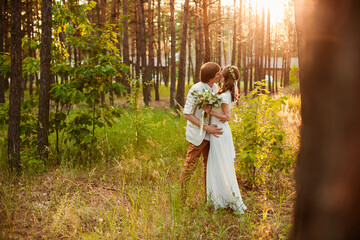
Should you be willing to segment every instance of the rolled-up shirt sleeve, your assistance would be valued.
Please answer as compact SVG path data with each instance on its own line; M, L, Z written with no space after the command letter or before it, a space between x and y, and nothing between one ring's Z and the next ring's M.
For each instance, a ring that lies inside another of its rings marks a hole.
M190 93L194 91L191 88L187 96L185 104L183 111L184 114L192 114L194 113L195 103L195 97Z

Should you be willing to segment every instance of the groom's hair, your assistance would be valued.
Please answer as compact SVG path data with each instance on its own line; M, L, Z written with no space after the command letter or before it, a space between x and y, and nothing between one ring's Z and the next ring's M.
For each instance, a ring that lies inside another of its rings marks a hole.
M216 73L218 73L221 69L221 68L217 63L213 62L207 62L201 66L200 73L200 81L204 83L206 83L211 79L215 77Z

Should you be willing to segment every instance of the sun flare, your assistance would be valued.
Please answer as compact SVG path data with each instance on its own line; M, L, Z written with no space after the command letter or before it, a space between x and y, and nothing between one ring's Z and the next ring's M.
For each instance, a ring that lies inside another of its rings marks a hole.
M282 20L284 17L285 8L286 6L289 2L289 0L243 0L243 5L247 8L250 4L252 8L262 9L263 7L267 12L268 8L270 10L271 22L275 23L274 22ZM234 0L221 0L221 4L224 6L234 6ZM239 4L240 0L235 0L235 6L239 8Z

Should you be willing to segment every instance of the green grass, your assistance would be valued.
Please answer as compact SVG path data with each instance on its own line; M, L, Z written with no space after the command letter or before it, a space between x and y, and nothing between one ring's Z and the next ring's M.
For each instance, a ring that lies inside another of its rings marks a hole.
M95 131L99 141L87 150L81 150L71 142L63 143L59 155L51 148L50 158L61 158L60 165L47 165L43 172L25 171L20 177L8 177L5 161L7 148L5 138L0 138L1 162L0 169L0 239L15 238L37 239L42 238L65 239L285 239L290 228L295 195L293 175L281 175L277 181L269 185L261 185L257 190L248 190L242 185L241 176L238 176L243 199L248 208L244 215L239 216L225 210L215 211L204 203L204 195L201 160L191 180L187 201L183 204L180 199L179 177L188 145L185 139L185 119L170 109L142 108L137 112L129 108L122 108L120 116L112 127L106 127ZM6 126L2 125L0 129L1 136L6 136ZM289 137L296 138L298 132L294 131ZM52 133L50 140L52 147L55 139ZM296 124L292 123L291 127L296 128Z

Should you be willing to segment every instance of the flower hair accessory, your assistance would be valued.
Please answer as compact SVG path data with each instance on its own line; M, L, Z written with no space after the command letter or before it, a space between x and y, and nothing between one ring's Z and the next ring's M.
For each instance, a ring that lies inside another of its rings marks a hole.
M231 75L236 82L236 76L234 72L234 70L230 64L228 67L228 68Z

